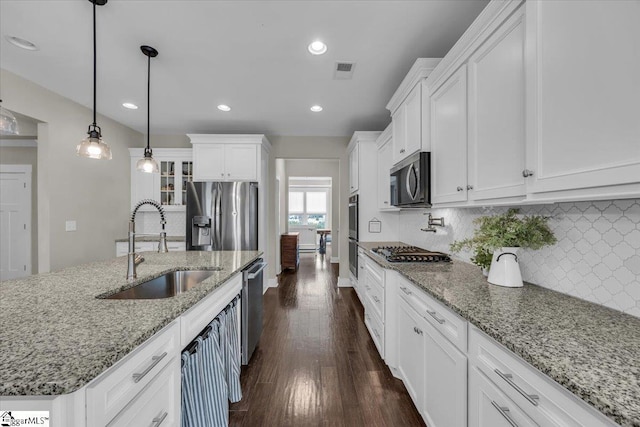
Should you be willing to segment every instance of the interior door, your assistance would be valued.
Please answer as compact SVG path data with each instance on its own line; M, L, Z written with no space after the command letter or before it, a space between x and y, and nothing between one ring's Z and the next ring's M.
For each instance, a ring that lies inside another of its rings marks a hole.
M30 205L31 195L31 172L21 171L11 167L0 169L0 280L6 280L20 278L31 274L31 256L30 252L31 226L31 209Z

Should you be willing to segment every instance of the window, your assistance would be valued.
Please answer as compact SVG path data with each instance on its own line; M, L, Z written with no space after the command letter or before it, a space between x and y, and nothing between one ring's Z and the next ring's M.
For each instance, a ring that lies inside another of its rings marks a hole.
M330 190L326 188L292 188L289 192L289 226L310 226L319 229L328 228L330 227L328 215L329 206L330 202L329 198Z

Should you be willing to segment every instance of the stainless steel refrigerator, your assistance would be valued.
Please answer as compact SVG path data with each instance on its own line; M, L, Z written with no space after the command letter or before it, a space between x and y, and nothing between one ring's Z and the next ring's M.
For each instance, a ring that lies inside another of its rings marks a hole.
M258 250L258 184L247 182L186 182L186 249L190 251ZM247 365L259 340L262 330L263 308L262 302L263 288L263 277L262 270L267 266L263 259L258 259L243 270L243 285L241 297L241 323L242 363Z
M186 213L186 249L203 251L216 250L258 250L258 183L242 182L187 182Z

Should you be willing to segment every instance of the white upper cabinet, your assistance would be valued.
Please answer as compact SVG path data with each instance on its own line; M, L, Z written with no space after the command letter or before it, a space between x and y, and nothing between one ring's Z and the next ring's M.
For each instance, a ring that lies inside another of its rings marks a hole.
M527 105L529 126L527 136L527 168L531 174L527 179L528 192L535 198L583 198L587 196L637 197L640 193L640 10L638 1L613 1L531 1L526 3L528 60ZM537 193L556 192L560 190L579 190L546 195Z
M423 141L428 140L423 133L426 132L422 93L422 83L441 60L437 58L418 58L396 91L386 107L391 113L393 130L392 153L392 164L396 164L413 153L420 151L429 151L429 145Z
M468 171L467 194L469 200L481 200L520 196L525 197L525 179L523 175L525 155L524 40L524 8L520 7L496 32L492 34L468 60Z
M392 138L392 125L389 125L377 140L377 176L378 182L377 186L378 196L378 208L381 210L398 210L398 208L391 206L390 189L390 170L393 165L393 158L392 153L393 149Z
M430 101L431 123L432 171L432 204L466 201L467 196L467 102L467 78L466 65L463 65L432 93Z
M349 176L350 190L350 194L354 193L358 191L359 175L359 145L355 144L349 153L349 161L350 171Z
M213 135L203 134L198 135L190 134L189 136L193 145L194 171L194 181L250 181L255 182L260 181L261 144L268 143L264 135L230 135L223 134Z
M186 202L186 182L192 181L193 173L192 150L175 148L158 148L153 150L153 157L158 162L160 173L146 173L136 170L136 162L144 156L144 150L139 148L130 148L131 172L131 204L132 210L138 202L145 199L155 200L162 204L165 210L184 210ZM140 208L141 211L155 211L155 208L145 205Z
M421 138L422 132L422 110L421 105L422 101L421 92L421 84L417 83L400 107L396 111L392 117L393 135L393 163L395 164L410 155L421 150L422 146Z

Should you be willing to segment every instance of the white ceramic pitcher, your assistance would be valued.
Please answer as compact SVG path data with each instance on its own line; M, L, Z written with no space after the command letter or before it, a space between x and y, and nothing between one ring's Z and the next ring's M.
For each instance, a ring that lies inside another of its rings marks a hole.
M505 247L494 251L491 266L489 271L488 282L497 285L507 287L522 287L523 283L517 255L519 248L517 247Z

